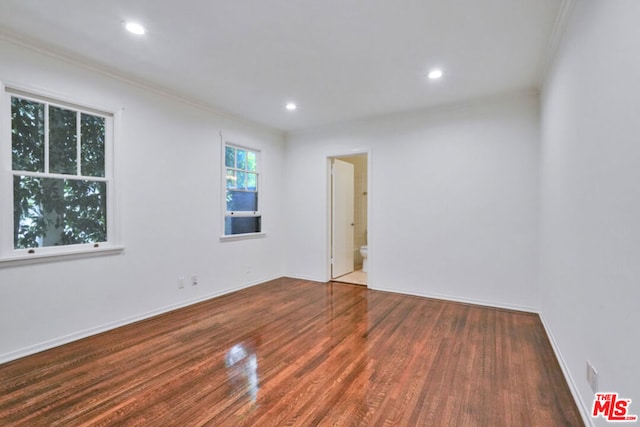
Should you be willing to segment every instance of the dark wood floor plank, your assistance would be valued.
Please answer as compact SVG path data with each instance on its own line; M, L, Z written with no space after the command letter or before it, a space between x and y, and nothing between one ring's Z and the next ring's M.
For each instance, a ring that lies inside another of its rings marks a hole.
M319 283L283 278L145 320L0 366L0 426L118 426L167 425L194 426L530 426L582 426L581 419L537 315L368 290L360 286Z

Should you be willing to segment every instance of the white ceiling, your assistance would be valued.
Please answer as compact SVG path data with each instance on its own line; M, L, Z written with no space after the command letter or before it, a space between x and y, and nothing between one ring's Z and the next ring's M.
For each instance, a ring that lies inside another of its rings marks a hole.
M113 73L160 88L190 100L286 131L302 129L337 122L458 102L499 93L537 87L546 63L565 0L148 0L0 0L0 32L104 69ZM147 27L147 34L139 38L124 31L122 22L129 19L138 20ZM438 82L427 81L426 74L435 65L445 70L445 77ZM287 112L283 105L291 99L300 106L296 112Z

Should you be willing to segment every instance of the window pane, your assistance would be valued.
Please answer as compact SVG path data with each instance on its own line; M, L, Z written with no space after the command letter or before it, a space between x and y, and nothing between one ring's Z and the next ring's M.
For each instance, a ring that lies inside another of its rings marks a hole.
M77 146L76 144L77 132L76 112L57 107L49 106L49 169L51 173L77 174Z
M226 201L227 211L248 211L252 212L258 210L258 198L256 192L239 191L227 190L226 197Z
M65 180L65 196L66 214L64 220L64 229L63 244L75 244L101 242L105 242L107 238L106 206L107 190L106 182L83 180Z
M44 172L45 147L44 142L45 123L44 118L44 104L13 97L12 97L11 102L12 138L12 169L15 170L37 172Z
M245 189L247 184L247 173L245 172L237 172L237 188L241 189Z
M28 177L22 176L14 176L13 188L14 212L14 219L13 223L14 235L14 249L21 249L38 247L42 246L42 237L45 233L46 223L42 206L43 198L41 178Z
M237 151L236 149L237 155L237 168L245 170L247 167L247 161L246 163L247 157L247 152L244 150L238 149Z
M229 146L225 147L225 166L228 167L234 168L235 166L235 149Z
M247 189L252 191L256 191L257 189L257 174L253 173L247 173Z
M248 153L247 151L247 170L252 171L256 171L256 153L254 152L249 151Z
M231 189L235 189L237 185L237 181L236 172L233 170L227 170L226 175L226 188Z
M261 231L261 217L225 217L225 235L232 235L248 233L255 233Z
M76 180L14 176L14 249L20 249L85 243L106 242L107 235L106 212L106 183L86 180Z
M82 113L81 116L81 174L85 176L92 176L105 177L105 120L104 118Z

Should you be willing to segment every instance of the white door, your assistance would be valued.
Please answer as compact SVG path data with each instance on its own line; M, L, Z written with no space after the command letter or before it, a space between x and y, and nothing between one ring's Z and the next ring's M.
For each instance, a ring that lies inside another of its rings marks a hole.
M334 158L332 172L332 279L354 271L354 165Z

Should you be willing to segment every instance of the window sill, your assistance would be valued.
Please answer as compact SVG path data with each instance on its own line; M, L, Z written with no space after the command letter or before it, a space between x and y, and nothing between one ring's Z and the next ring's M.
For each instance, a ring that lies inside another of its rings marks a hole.
M233 235L225 235L220 237L220 241L222 242L231 241L243 240L252 239L262 238L266 237L266 233L265 232L262 232L258 233L249 233Z
M58 261L79 259L92 257L118 254L124 252L124 246L109 246L89 249L72 249L46 253L24 254L0 258L0 268Z

